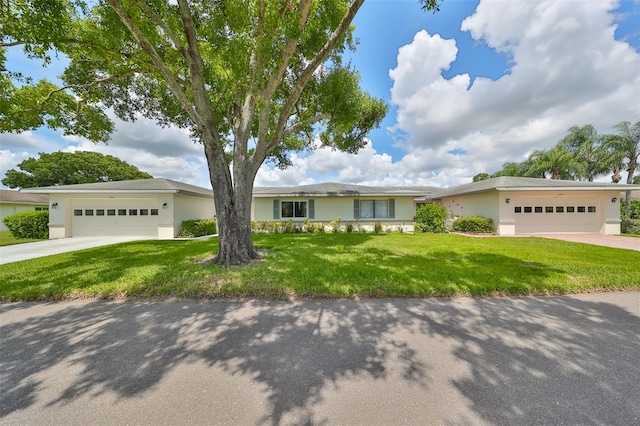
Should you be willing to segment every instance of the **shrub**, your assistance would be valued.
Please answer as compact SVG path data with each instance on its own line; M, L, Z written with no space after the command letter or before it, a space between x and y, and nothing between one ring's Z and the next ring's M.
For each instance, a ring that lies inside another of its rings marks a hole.
M621 233L626 234L636 235L640 235L640 219L623 219L621 223Z
M341 222L342 220L340 216L335 220L337 221L331 221L330 224L331 227L333 232L336 233L340 231Z
M353 224L349 223L347 223L346 228L346 232L348 233L352 233L353 231Z
M217 231L216 221L209 219L201 219L199 220L190 220L182 221L182 230L179 236L185 238L189 238L198 237L202 236L215 234Z
M423 232L443 233L446 232L445 224L448 214L445 207L436 203L428 203L420 206L417 211L415 219L415 228Z
M383 226L381 222L382 221L376 221L374 225L374 233L378 234L382 232L383 230Z
M22 212L9 216L5 217L3 221L15 239L48 239L49 235L48 220L49 222L49 212L45 210L41 211L30 211Z
M629 204L627 204L625 199L622 199L620 205L620 211L622 219L640 219L640 200L631 200Z
M476 216L470 216L468 217L462 217L455 220L452 225L452 230L459 232L470 233L494 233L494 225L492 219Z

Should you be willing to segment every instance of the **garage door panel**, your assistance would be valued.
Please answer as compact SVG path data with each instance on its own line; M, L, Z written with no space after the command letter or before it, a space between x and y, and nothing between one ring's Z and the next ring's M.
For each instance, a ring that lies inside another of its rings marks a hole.
M107 200L97 199L89 200L74 200L72 216L72 236L147 236L153 238L157 237L158 227L158 203L156 199L111 199Z
M602 221L602 214L599 210L599 198L566 198L560 199L520 198L514 200L515 222L516 234L557 233L599 233Z

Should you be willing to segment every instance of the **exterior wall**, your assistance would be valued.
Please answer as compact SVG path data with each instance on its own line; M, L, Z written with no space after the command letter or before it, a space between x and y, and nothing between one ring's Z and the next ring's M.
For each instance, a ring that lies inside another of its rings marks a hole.
M501 235L514 235L522 233L583 233L620 234L620 226L619 191L559 191L497 191L444 198L440 202L446 206L453 218L474 215L491 218L496 226L496 232ZM515 206L543 207L541 208L554 207L554 213L535 213L528 214L515 212ZM594 213L566 213L566 206L596 207ZM565 209L564 213L555 213L557 205Z
M451 219L455 219L459 217L470 216L480 216L492 219L497 231L501 225L500 218L500 197L497 191L474 194L451 196L453 197L444 197L439 202L446 207L449 213Z
M273 212L273 200L284 201L305 201L314 200L314 219L308 219L312 222L321 222L326 225L340 217L342 221L343 226L349 223L355 224L354 211L354 200L384 200L395 199L395 218L379 219L358 219L358 224L363 227L372 229L375 223L379 221L386 227L396 228L401 227L405 230L412 230L415 211L413 196L408 197L293 197L254 197L252 205L252 220L259 222L268 221L282 221L289 220L289 218L280 218L274 219ZM294 221L305 221L305 218L295 218Z
M35 211L37 207L47 207L47 204L37 205L33 204L13 203L0 203L0 231L7 231L8 229L3 221L5 217L13 215L17 213L28 211Z
M182 221L197 219L213 219L215 215L215 210L213 198L199 197L179 193L174 196L173 211L173 222L172 226L173 230L173 235L167 238L173 238L178 236L182 230Z

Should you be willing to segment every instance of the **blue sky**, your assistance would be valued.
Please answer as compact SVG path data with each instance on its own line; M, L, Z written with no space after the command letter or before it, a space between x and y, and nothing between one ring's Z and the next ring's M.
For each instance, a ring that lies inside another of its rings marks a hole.
M439 13L423 12L417 0L366 0L355 20L359 49L348 57L361 75L364 89L389 103L389 113L380 128L370 133L370 142L357 156L324 149L292 155L293 167L283 171L265 165L256 178L257 186L281 186L331 181L377 185L420 185L449 186L469 182L476 173L498 171L506 161L522 161L531 150L551 148L574 125L593 124L603 134L619 121L640 121L640 0L572 0L494 0L488 1L444 0ZM118 156L157 177L165 177L210 187L202 148L191 141L186 133L177 129L162 129L146 119L131 123L118 123L110 145L95 145L78 137L65 137L52 130L0 135L0 174L38 152L90 150ZM10 70L21 68L32 74L52 77L62 72L59 63L44 70L25 60L18 49L11 50L7 65Z

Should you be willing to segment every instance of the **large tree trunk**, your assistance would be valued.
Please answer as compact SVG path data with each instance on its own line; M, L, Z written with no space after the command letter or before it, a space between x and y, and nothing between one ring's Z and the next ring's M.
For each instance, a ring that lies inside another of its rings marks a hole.
M211 143L205 142L205 152L208 163L211 183L213 188L219 238L218 253L214 262L223 265L245 265L250 264L252 260L258 258L259 254L253 245L251 230L251 203L253 187L253 174L246 174L236 175L236 182L232 181L226 158L222 150Z

